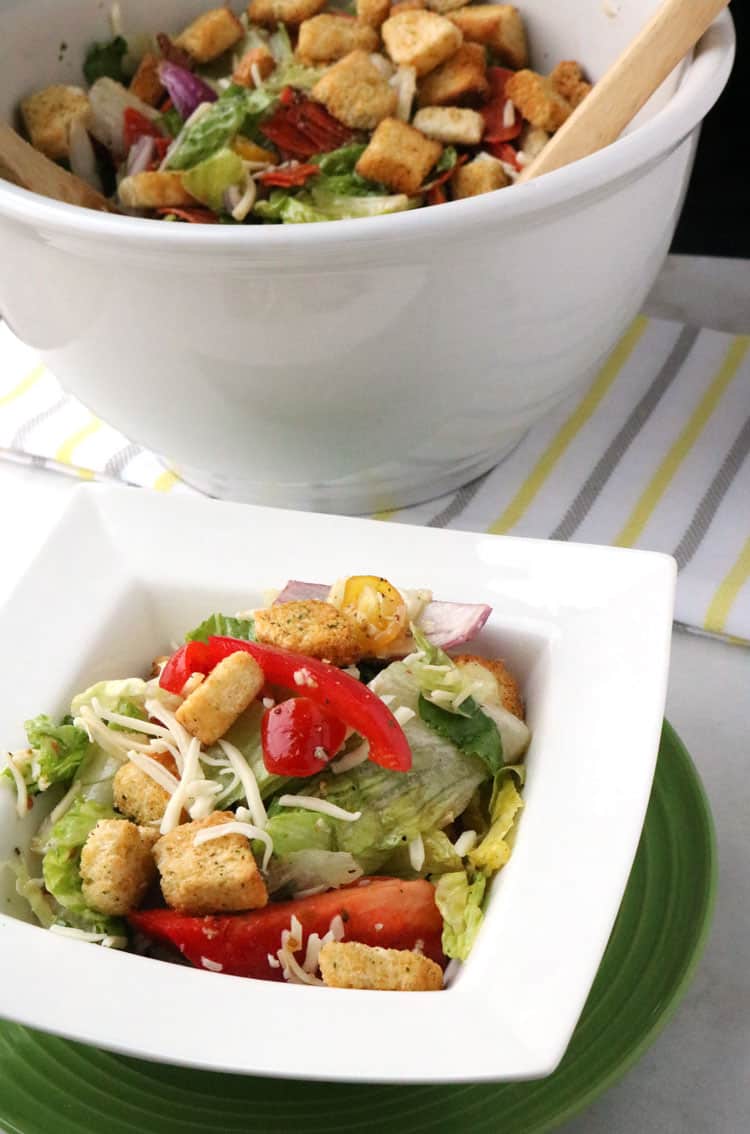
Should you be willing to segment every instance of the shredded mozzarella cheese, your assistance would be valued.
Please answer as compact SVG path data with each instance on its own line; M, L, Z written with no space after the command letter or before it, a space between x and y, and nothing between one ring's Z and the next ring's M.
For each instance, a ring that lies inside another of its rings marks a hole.
M365 741L350 752L342 756L329 765L331 771L336 775L342 774L344 772L365 762L369 756L369 744Z
M214 972L223 972L223 965L208 958L201 955L201 966L205 969Z
M231 214L234 220L240 222L244 221L252 209L255 203L257 195L257 186L255 180L246 172L246 182L244 191L240 199L232 210Z
M28 803L29 799L28 792L24 777L14 762L10 754L6 753L6 765L10 770L15 782L17 795L16 804L16 810L19 818L24 818L28 810Z
M127 937L85 931L60 925L51 925L48 930L59 935L90 943L97 943L109 948L126 948L128 943Z
M267 822L267 815L253 770L243 756L239 749L225 739L220 739L219 744L230 763L231 767L242 785L253 824L258 828L265 829Z
M294 681L297 686L306 686L312 688L316 688L318 683L310 671L306 667L302 667L294 672L293 677Z
M318 812L333 818L351 822L358 820L361 816L362 811L351 812L327 801L314 797L299 795L286 794L279 797L278 802L281 806L298 808Z
M503 126L510 129L515 123L515 108L513 103L510 99L506 99L503 109Z
M199 758L200 746L197 738L192 738L184 757L184 764L178 786L170 798L161 821L160 830L162 835L167 834L178 826L182 809L186 806L189 796L189 788L193 781L199 778L200 763Z
M422 836L419 833L415 838L410 841L408 848L410 861L412 868L416 871L421 871L425 860L425 849Z
M155 724L151 721L134 718L108 710L102 706L95 697L92 702L92 707L97 716L102 720L119 725L129 731L140 732L162 739L169 738L170 730L163 725Z
M398 724L402 726L407 723L417 715L414 710L407 706L400 706L395 711L393 715Z
M454 844L454 850L461 858L465 857L473 848L476 844L478 836L476 831L472 830L467 830L461 834Z
M160 764L145 754L132 750L127 753L129 760L172 796L179 783L176 777Z

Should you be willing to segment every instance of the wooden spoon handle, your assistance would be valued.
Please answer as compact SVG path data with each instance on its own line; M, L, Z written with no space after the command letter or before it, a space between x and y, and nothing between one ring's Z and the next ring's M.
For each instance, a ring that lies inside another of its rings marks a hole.
M552 171L599 150L614 141L674 68L694 46L729 0L665 0L651 19L606 72L536 158L525 167L517 179L518 184Z
M106 198L81 179L60 167L24 140L8 124L0 122L0 176L22 187L58 201L104 211L114 212L118 211Z

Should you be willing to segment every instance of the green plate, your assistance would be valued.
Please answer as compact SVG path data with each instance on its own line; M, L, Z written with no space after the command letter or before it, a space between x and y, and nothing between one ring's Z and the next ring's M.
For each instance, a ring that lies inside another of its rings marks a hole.
M290 1134L304 1127L306 1134L398 1130L454 1133L458 1128L509 1134L542 1134L580 1111L624 1073L647 1048L672 1013L697 964L709 927L715 884L714 834L708 805L696 770L674 730L665 722L654 784L641 842L617 922L584 1011L566 1055L555 1074L543 1080L515 1084L397 1087L286 1082L205 1072L138 1061L40 1034L14 1024L0 1024L0 1126L9 1134L166 1134L244 1134L248 1131Z

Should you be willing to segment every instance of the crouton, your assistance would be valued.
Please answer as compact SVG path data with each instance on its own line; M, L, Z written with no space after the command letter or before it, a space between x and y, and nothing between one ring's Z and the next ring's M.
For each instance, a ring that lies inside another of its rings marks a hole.
M283 603L255 612L255 628L257 641L329 661L336 665L346 666L353 663L362 656L363 649L357 625L354 620L331 604L316 600L304 600Z
M317 14L325 7L327 0L251 0L247 10L248 17L252 22L275 27L278 22L293 26L298 26L305 20Z
M174 41L177 46L187 52L196 62L205 63L214 60L236 44L244 35L242 24L228 7L220 7L205 12L195 19Z
M203 745L212 745L224 734L251 703L263 687L264 677L262 669L251 655L239 650L220 661L204 681L193 690L176 712L176 719L191 735L197 737Z
M276 66L275 58L268 48L261 46L247 51L238 62L234 69L232 76L232 82L245 87L252 88L256 85L255 78L256 74L262 79L266 78L272 73Z
M340 13L323 13L306 20L300 25L296 53L304 62L312 64L330 62L340 59L356 49L372 52L377 49L379 41L378 33L371 27Z
M440 990L443 986L443 973L441 967L434 961L417 952L370 946L355 942L331 942L325 944L319 954L320 969L325 984L331 987L374 990L427 991Z
M197 203L184 187L181 171L146 171L124 178L120 183L118 190L119 201L126 207L133 208L149 208L190 206Z
M88 907L100 913L113 916L126 914L138 906L156 873L156 867L151 849L142 838L137 826L127 820L115 819L104 819L99 821L89 834L81 852L80 867L83 897Z
M70 155L69 138L71 121L80 115L88 116L89 100L84 91L76 86L52 85L31 95L21 102L21 115L31 144L38 150L53 160L64 159Z
M113 793L115 809L139 825L146 825L158 822L162 819L170 796L168 792L150 776L131 761L127 761L116 772L113 781ZM179 779L175 761L170 753L152 753L149 757Z
M374 28L378 29L390 13L390 0L356 0L356 12L358 20L363 24L367 25Z
M425 107L417 112L413 119L412 125L428 137L445 144L475 145L480 142L484 128L484 119L477 111L465 108L449 107Z
M411 126L397 119L387 118L378 126L355 167L361 176L383 183L400 193L416 194L429 172L441 156L443 147L439 143L427 138Z
M502 162L488 154L482 153L473 160L458 168L452 177L451 182L454 198L459 199L481 194L505 187L511 184L511 180L503 167Z
M385 118L394 113L397 103L397 94L366 51L360 49L352 52L329 68L311 90L312 97L324 104L332 115L353 129L373 129Z
M149 52L143 56L131 81L129 87L130 92L150 106L157 107L166 93L160 79L158 71L160 60L155 54Z
M484 98L488 94L489 88L486 76L486 61L484 49L476 44L464 43L453 56L424 79L419 88L419 106L444 106L476 101Z
M394 16L402 12L412 10L423 10L427 7L426 0L399 0L399 2L391 5L390 12L390 16Z
M462 654L453 657L454 663L470 671L480 669L478 675L485 689L490 692L490 696L484 695L486 701L500 705L521 720L525 719L524 703L518 682L506 665L499 659L494 660L470 654ZM485 685L487 673L494 679L495 685Z
M138 825L137 829L140 835L142 843L151 851L161 836L158 827Z
M464 4L466 0L426 0L426 6L427 8L440 14L446 14L451 11L461 8Z
M215 812L205 818L182 824L158 840L153 853L159 871L163 896L169 907L184 913L195 915L256 909L267 905L268 894L245 835L232 833L195 845L195 837L201 830L234 821L233 812Z
M571 104L557 92L549 79L531 70L525 69L517 72L506 82L505 93L524 118L535 126L552 134L565 122L572 112Z
M426 75L452 56L461 45L462 36L458 28L444 17L432 12L417 10L408 10L392 16L383 23L381 31L387 53L396 64L414 67L418 76Z
M575 109L591 89L591 84L584 80L580 65L574 61L560 61L550 74L549 79L556 91Z
M526 67L529 60L527 39L523 23L518 9L511 5L497 4L467 6L451 12L449 18L461 30L466 41L478 43L489 48L498 61L515 70Z

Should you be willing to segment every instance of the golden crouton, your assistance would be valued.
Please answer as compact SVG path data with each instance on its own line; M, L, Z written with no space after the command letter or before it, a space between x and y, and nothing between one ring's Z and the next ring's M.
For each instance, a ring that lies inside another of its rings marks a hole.
M251 0L247 10L248 17L253 22L275 27L278 22L293 26L297 26L307 19L317 14L325 7L327 0Z
M257 909L267 905L268 894L245 835L231 833L196 845L195 837L202 830L235 821L232 812L215 812L205 818L182 824L158 840L153 852L160 875L162 893L169 907L184 913L196 915Z
M524 26L518 9L511 5L496 4L466 6L450 13L450 18L462 32L465 40L470 42L479 43L489 48L499 61L513 69L519 69L528 66L528 46Z
M89 834L81 852L80 867L83 897L90 908L100 913L113 916L124 915L138 906L156 873L154 858L147 842L143 840L137 826L127 820L105 819L99 821Z
M426 6L427 8L440 14L446 14L454 10L461 8L464 4L466 0L426 0Z
M188 52L193 59L200 63L205 63L216 59L240 40L244 34L242 24L228 7L219 7L205 12L195 19L175 40L176 46Z
M255 86L255 77L256 73L260 76L261 80L266 78L272 73L276 66L275 58L268 48L261 46L247 51L238 62L233 71L232 80L235 84L250 88Z
M158 69L160 60L155 54L149 52L143 56L129 86L130 92L150 106L157 107L166 93L159 77Z
M443 986L443 971L436 962L417 952L370 946L355 942L331 942L324 944L319 956L320 969L325 984L331 987L374 990L427 991L441 990Z
M150 776L131 761L127 761L116 772L113 781L114 808L139 825L154 824L162 819L170 797L168 792ZM150 754L150 758L158 763L173 775L179 778L175 762L170 752Z
M486 59L484 49L476 44L464 43L452 57L423 80L419 88L419 106L444 106L476 101L486 96L489 89L486 77Z
M425 107L417 112L413 119L412 125L428 137L445 144L475 145L480 142L484 128L484 119L477 111L466 108L450 107Z
M118 188L119 200L123 206L131 208L149 208L191 206L197 203L184 187L181 171L158 170L138 173L124 178Z
M352 664L362 656L363 648L358 629L354 620L331 604L316 600L303 600L283 603L255 612L255 628L257 641L294 652L329 661L335 665L344 666Z
M525 717L524 704L519 685L515 677L500 659L489 659L475 655L467 654L462 654L453 657L454 663L464 668L480 667L489 673L495 679L497 692L497 703L523 721Z
M220 661L204 681L197 686L180 706L175 715L178 722L204 745L211 745L224 735L234 722L246 709L263 687L264 677L262 669L251 655L242 651L237 651Z
M549 79L531 70L526 69L516 72L506 83L505 92L523 117L533 125L552 134L567 120L572 110L570 103L559 94Z
M332 115L353 129L372 129L385 118L394 113L398 99L397 94L366 51L360 49L352 52L329 68L312 89L311 93L314 98L324 104Z
M161 836L158 828L149 826L143 826L139 825L138 828L142 843L146 846L149 851L152 851L154 846Z
M559 62L549 75L549 79L556 91L575 109L591 89L591 84L584 80L582 70L577 62L571 60Z
M356 9L357 17L360 22L374 28L378 29L390 13L390 0L356 0Z
M377 49L379 41L378 33L371 27L340 13L323 13L304 21L300 26L296 52L303 61L310 64L330 62L341 58L359 48L371 53Z
M441 156L443 147L439 143L427 138L411 126L395 118L387 118L378 126L354 169L362 176L383 183L400 193L416 194L429 172Z
M427 7L426 0L398 0L398 2L391 5L389 14L392 17L402 12L412 10L423 10Z
M75 86L53 85L36 92L21 102L21 113L26 131L33 146L53 160L69 157L69 135L71 122L80 115L89 115L89 101L84 91Z
M433 70L452 56L461 45L462 36L459 30L446 18L435 13L421 10L407 10L390 17L382 26L382 35L387 53L396 64L414 67L419 77Z
M511 184L511 180L500 161L490 155L482 153L473 160L458 168L451 179L453 194L455 199L470 197L506 187Z

